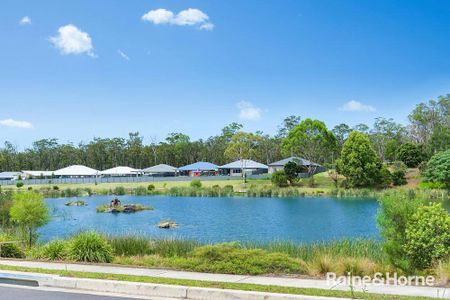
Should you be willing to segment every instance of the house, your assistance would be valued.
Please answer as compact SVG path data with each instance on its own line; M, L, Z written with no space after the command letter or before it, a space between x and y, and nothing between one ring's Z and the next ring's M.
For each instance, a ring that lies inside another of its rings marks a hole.
M124 166L119 166L117 167L111 168L100 172L99 174L105 176L113 176L122 177L137 176L142 173L142 170L136 169L130 167Z
M54 172L52 171L37 171L27 170L23 170L22 173L23 173L25 178L30 179L39 179L52 178Z
M94 177L98 176L99 172L100 171L81 165L73 165L55 171L53 172L56 177L70 178L79 177Z
M224 175L237 176L242 176L242 171L247 175L254 175L266 173L268 172L268 166L258 162L248 159L241 159L219 167Z
M210 175L217 175L219 166L216 165L212 163L199 161L195 163L178 168L178 171L179 169L181 175L193 176Z
M143 173L152 176L176 176L178 172L178 169L172 166L164 164L159 164L142 170Z
M289 162L293 162L300 166L304 166L305 168L305 173L307 173L309 168L312 167L314 168L314 173L324 172L325 168L318 164L302 158L292 156L292 157L287 158L268 164L269 170L267 171L271 174L277 171L283 170L285 165Z
M0 180L16 180L20 179L23 175L21 172L1 172L0 175Z

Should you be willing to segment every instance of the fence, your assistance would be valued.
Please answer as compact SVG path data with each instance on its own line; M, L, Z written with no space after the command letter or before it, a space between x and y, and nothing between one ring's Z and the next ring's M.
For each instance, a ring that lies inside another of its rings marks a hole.
M191 181L192 179L209 180L235 180L241 177L225 176L208 176L192 177L186 176L164 177L143 176L135 177L130 177L104 177L74 178L64 178L42 179L9 180L0 180L0 185L16 185L16 183L21 182L25 185L46 185L69 184L90 184L113 183L122 183L145 182L179 181ZM267 178L271 175L265 174L259 175L248 175L247 178L250 179L260 179Z

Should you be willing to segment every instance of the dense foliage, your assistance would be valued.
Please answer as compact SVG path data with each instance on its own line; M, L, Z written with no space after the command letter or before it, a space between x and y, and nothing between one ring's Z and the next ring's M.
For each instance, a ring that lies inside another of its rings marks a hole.
M16 193L13 197L13 203L10 209L10 216L12 221L19 226L22 232L23 236L27 238L30 247L37 237L37 228L45 224L49 221L49 212L42 195L32 192L28 192L26 193Z
M279 170L281 171L277 171L272 174L271 180L273 184L279 187L284 187L288 186L289 182L289 179L284 170Z
M431 182L444 184L448 188L450 188L450 149L439 153L433 156L427 164L426 170L424 175L426 180Z
M411 217L407 224L406 233L406 243L403 245L407 255L411 260L413 268L423 269L431 266L432 262L449 258L450 256L450 214L438 203L420 207Z
M111 246L105 237L97 233L92 231L83 232L73 237L69 242L67 248L67 254L71 260L72 259L76 261L87 262L111 262L113 258L113 250Z
M371 145L368 137L366 134L355 131L351 133L349 137L344 144L342 150L340 159L338 159L336 164L338 172L346 177L346 184L351 187L365 187L378 185L382 180L382 164L380 159Z
M406 164L406 166L411 167L416 167L425 159L425 155L423 150L421 146L410 142L404 144L399 148L397 156L398 160L399 160Z

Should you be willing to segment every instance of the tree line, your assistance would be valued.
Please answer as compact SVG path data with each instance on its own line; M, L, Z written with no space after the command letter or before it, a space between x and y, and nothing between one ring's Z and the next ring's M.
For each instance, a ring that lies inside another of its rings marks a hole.
M224 127L219 134L206 139L192 140L188 135L178 132L169 134L164 141L158 142L153 138L145 144L144 139L138 132L131 132L127 138L95 138L87 143L61 143L55 138L37 140L27 149L19 151L17 146L7 141L0 150L0 170L5 171L36 170L54 170L74 164L81 164L100 170L122 165L138 168L143 168L162 163L176 166L180 166L200 161L207 161L222 165L232 160L244 158L256 160L266 164L292 155L299 156L326 166L332 166L340 156L343 145L353 131L365 133L380 159L385 162L410 159L408 166L416 166L436 153L450 148L450 93L437 99L418 104L408 116L409 124L403 125L387 118L377 117L372 125L360 124L352 127L344 123L339 124L329 130L323 121L302 118L295 115L285 118L274 136L259 131L252 133L243 131L243 126L238 123L232 123Z

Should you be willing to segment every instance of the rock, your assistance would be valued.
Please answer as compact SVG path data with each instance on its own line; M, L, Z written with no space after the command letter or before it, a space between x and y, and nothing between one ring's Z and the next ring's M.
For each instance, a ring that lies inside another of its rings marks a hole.
M177 223L173 221L161 221L158 225L159 228L168 229L177 227Z

